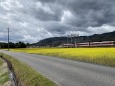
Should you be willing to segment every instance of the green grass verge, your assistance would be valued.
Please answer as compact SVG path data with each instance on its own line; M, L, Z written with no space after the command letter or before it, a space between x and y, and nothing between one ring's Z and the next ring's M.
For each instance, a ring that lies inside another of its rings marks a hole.
M8 71L4 71L7 70L6 68L3 70L2 66L3 62L1 58L0 59L0 86L2 85L9 80L9 78Z
M3 62L1 58L0 61L0 66L1 66Z
M19 83L20 81L22 85L25 86L58 86L56 84L45 77L43 76L39 73L30 67L26 65L26 64L19 61L9 56L2 53L0 53L0 55L3 55L3 57L7 58L12 64L14 68L16 74L19 81Z
M6 73L1 74L3 73L0 73L0 86L4 84L5 82L9 81L9 77L8 72L4 72Z

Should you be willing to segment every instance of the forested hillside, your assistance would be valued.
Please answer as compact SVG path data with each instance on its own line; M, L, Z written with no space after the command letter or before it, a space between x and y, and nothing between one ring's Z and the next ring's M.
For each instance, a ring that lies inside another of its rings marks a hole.
M96 34L89 36L82 36L76 37L76 42L95 42L108 41L115 41L115 31L112 32L100 34ZM53 38L49 38L41 40L37 43L34 43L34 45L41 46L53 46L54 47L59 45L63 43L67 43L67 39L69 44L70 42L71 44L71 38L63 37L51 37ZM72 43L74 43L75 38L72 38Z

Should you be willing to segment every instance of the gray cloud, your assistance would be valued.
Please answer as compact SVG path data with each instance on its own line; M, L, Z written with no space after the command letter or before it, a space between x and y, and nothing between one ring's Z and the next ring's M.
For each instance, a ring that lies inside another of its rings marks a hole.
M92 26L93 27L101 26L101 25L110 23L115 21L114 16L115 18L115 12L112 11L113 6L113 2L114 4L115 2L114 0L108 0L110 1L106 0L100 0L102 1L98 0L81 0L83 1L79 0L73 0L73 2L69 2L67 5L68 9L74 14L76 20L76 17L79 17L77 21L70 22L74 24L75 22L77 27L78 26L83 27L83 26L86 27Z
M75 33L79 32L81 36L82 35L88 35L96 33L101 33L113 31L115 30L115 9L114 11L115 5L114 6L115 0L32 0L14 0L16 1L8 0L1 0L0 3L0 41L7 41L7 37L6 32L8 31L4 28L10 27L10 32L11 38L10 40L14 42L18 41L31 42L36 42L44 38L55 36L63 36L68 34Z
M62 16L62 11L64 11L60 9L63 9L62 6L59 5L55 3L47 3L49 4L45 3L37 2L35 3L33 3L32 7L31 5L31 10L29 9L31 15L32 15L39 20L44 21L59 21L61 16Z
M34 1L39 1L43 3L53 3L57 1L55 0L36 0Z

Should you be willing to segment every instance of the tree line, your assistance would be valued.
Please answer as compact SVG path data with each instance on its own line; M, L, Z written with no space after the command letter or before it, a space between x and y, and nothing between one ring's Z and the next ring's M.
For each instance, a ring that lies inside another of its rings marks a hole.
M30 45L29 43L25 43L20 41L20 42L15 43L11 42L9 42L9 48L25 48ZM8 43L0 42L0 47L1 49L8 48Z

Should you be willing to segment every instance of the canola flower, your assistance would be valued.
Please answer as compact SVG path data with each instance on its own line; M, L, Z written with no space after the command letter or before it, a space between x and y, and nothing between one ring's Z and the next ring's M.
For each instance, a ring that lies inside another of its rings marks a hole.
M58 57L68 59L74 60L87 62L99 64L110 66L114 66L115 68L115 48L28 48L24 49L14 49L11 51L20 52L24 52L34 54L45 55Z

